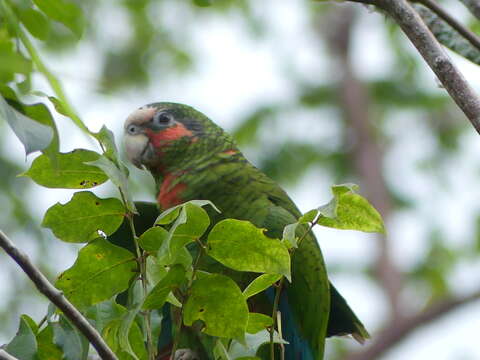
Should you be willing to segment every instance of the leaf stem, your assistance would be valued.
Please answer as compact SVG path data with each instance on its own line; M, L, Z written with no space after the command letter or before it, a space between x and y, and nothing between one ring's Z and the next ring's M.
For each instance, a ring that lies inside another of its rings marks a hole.
M131 230L137 255L137 261L139 265L140 271L140 277L142 284L143 294L143 298L147 297L148 289L148 282L146 266L146 261L145 252L140 249L138 242L138 238L133 220L134 215L130 210L127 214L128 222ZM153 343L151 325L151 311L146 309L143 314L147 339L147 345L149 360L154 360L156 355L156 350ZM120 194L125 206L127 206L125 197L122 190L119 187Z
M204 250L204 246L199 239L195 239L198 245L199 250L196 258L192 266L192 275L189 281L187 286L186 293L188 293L192 285L195 278L196 273L198 269L198 265L203 254ZM177 324L177 331L174 340L170 360L174 360L175 353L177 349L180 338L183 323L182 319L183 315L183 307L185 299L182 299L182 306L180 310L179 318Z
M272 312L272 320L273 322L272 327L270 333L270 359L273 360L275 359L274 346L274 335L275 329L277 325L277 314L280 297L283 286L284 281L285 277L282 277L279 281L276 290L273 307Z

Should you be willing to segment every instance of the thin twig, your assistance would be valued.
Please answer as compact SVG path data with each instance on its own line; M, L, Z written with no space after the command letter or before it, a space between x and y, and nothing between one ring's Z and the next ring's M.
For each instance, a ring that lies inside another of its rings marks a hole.
M347 357L347 360L366 360L378 358L387 352L420 327L427 325L431 322L436 320L446 315L464 305L480 299L480 290L469 295L441 301L414 315L409 316L390 325L374 337L374 341L369 348L364 351L353 354Z
M433 0L415 0L412 1L423 5L429 9L436 14L447 23L454 29L480 51L480 38L466 27L459 22L441 7Z
M377 0L376 4L393 18L401 28L437 76L440 81L452 98L464 113L480 135L480 99L446 54L444 50L417 13L408 2L407 0Z
M55 288L41 272L36 267L30 260L27 255L17 248L7 236L0 230L0 245L11 258L19 265L32 281L40 292L46 296L53 304L55 304L89 341L97 351L101 359L116 360L116 356L104 341L98 332L87 320L65 297L62 292Z

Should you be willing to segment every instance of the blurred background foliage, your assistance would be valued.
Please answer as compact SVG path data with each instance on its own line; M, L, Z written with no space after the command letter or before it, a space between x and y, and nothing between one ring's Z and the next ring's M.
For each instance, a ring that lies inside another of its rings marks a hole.
M373 335L374 340L362 348L347 340L329 340L327 359L363 359L379 337L395 329L398 324L451 299L462 300L479 290L480 218L478 204L478 137L396 26L363 6L298 0L287 5L277 1L234 0L180 0L59 1L66 12L55 21L48 7L56 1L17 0L9 2L49 67L64 82L74 105L90 126L99 127L105 121L120 137L121 123L131 110L150 101L169 100L192 103L211 117L232 132L249 159L286 188L304 211L327 200L330 183L358 182L363 192L383 214L389 227L387 238L354 234L345 235L325 229L317 231L331 275ZM0 199L2 206L0 228L28 252L51 279L73 261L71 245L61 244L40 226L43 204L59 201L64 193L48 191L17 175L28 169L22 154L11 153L18 142L4 123L0 123ZM447 359L472 359L480 357L472 329L479 326L480 310L478 304L461 309L476 296L438 314L448 314L449 321L434 321L427 332L413 332L422 322L390 345L382 356L386 359L426 358ZM46 310L45 301L5 255L0 253L0 344L13 337L20 312L27 312L40 318ZM46 102L35 90L52 94L21 45L10 40L5 14L0 11L0 78L28 102ZM62 150L78 147L82 140L68 132L67 120L56 113ZM132 179L139 198L152 200L153 190L150 179L134 169ZM474 31L480 24L454 0L441 2ZM217 69L204 65L214 56L216 65L233 60L228 52L238 44L222 45L240 39L229 73L219 69L222 79L215 78ZM452 54L475 86L480 74L474 66ZM265 84L263 56L274 60L274 84ZM232 109L234 91L211 88L218 84L254 95L239 97L241 104ZM235 84L240 73L247 85ZM291 37L281 38L284 26ZM397 346L403 338L409 339L404 345ZM430 348L429 341L442 342ZM121 121L115 117L121 109ZM223 36L222 31L236 34ZM259 67L254 66L258 55Z

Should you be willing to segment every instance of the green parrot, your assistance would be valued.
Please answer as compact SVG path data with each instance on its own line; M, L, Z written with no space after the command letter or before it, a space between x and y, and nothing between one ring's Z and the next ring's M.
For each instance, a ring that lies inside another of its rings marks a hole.
M287 194L280 186L249 162L239 150L232 137L202 113L184 104L160 102L146 105L133 112L127 119L124 126L126 155L136 167L149 169L158 186L157 203L162 211L192 199L211 200L221 211L215 221L225 218L232 218L249 221L258 227L267 229L267 235L273 238L281 238L284 227L295 222L302 214ZM323 358L325 336L344 335L350 334L362 344L369 336L365 328L333 285L329 283L322 254L315 236L309 232L292 255L292 282L283 286L279 306L282 316L282 335L289 344L285 348L285 359L311 360ZM248 305L257 311L272 315L272 290L269 289ZM245 287L253 278L253 274L249 274L248 278L240 279L240 286Z

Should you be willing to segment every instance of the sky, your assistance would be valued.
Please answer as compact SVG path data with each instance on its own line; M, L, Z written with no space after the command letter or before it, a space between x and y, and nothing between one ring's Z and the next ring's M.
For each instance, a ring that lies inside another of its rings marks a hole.
M304 32L305 14L295 2L264 0L266 4L258 9L268 9L272 36L268 41L254 41L241 32L240 19L225 20L218 17L204 17L193 38L203 62L191 73L179 81L163 80L161 74L153 74L155 81L150 88L129 90L113 97L99 94L93 85L97 69L91 64L97 61L94 49L88 44L83 44L67 56L45 58L61 79L72 103L91 130L97 130L104 124L113 131L120 143L123 122L130 112L144 104L161 100L187 103L201 111L228 130L234 129L237 116L256 105L275 100L288 101L294 91L282 77L283 72L276 58L279 52L291 57L293 66L301 76L320 82L328 80L331 75L323 70L329 66L327 50L317 45L313 46L314 34ZM400 114L389 129L394 137L394 146L386 156L385 168L388 179L407 195L421 200L413 213L399 213L388 224L388 235L393 244L396 261L401 268L407 268L424 255L426 247L416 239L425 238L424 218L434 221L446 231L450 242L467 241L473 234L471 222L478 209L479 190L475 183L478 179L478 155L480 148L478 136L473 130L462 138L461 157L451 159L443 175L447 184L446 188L429 182L429 177L420 175L415 164L436 150L436 144L428 140L427 128L414 115L410 117ZM476 338L480 324L480 302L454 312L430 326L420 329L382 359L389 360L422 359L480 359ZM379 78L393 67L392 59L384 49L388 40L378 31L385 21L384 17L364 9L356 32L353 50L355 68L363 79ZM327 264L361 264L374 259L375 244L372 235L321 228L317 232ZM388 310L377 287L362 276L334 274L333 281L369 329L375 329ZM286 189L302 210L307 211L329 201L331 180L316 169L309 173L298 186ZM68 119L57 117L62 152L82 147L98 150L94 144L77 131ZM57 201L64 203L70 199L73 191L44 189L38 186L32 194L38 217ZM451 281L461 293L474 289L480 282L480 261L458 268ZM9 129L9 134L0 148L8 149L14 159L27 169L34 156L29 156L26 163L22 146ZM452 54L454 60L476 90L480 93L480 68ZM70 244L55 244L57 253L65 253L56 265L59 272L70 266L75 258ZM326 119L319 133L311 134L313 139L333 139L339 130L328 119L327 111L319 113ZM441 91L431 71L427 67L423 74L425 86L432 91ZM13 263L3 261L0 265L0 295L8 293L8 279L2 279L2 266L15 267ZM25 239L20 243L30 255L35 256L35 247ZM38 76L35 82L40 90L51 92L44 81ZM461 16L466 12L455 4L450 10ZM121 41L123 32L120 26L111 32ZM131 177L144 176L139 169L132 168ZM98 191L109 192L109 185L102 185ZM416 289L407 289L404 301L409 302L409 292ZM312 115L306 113L304 121L308 121ZM411 304L419 308L425 304ZM0 344L9 340L0 338Z

